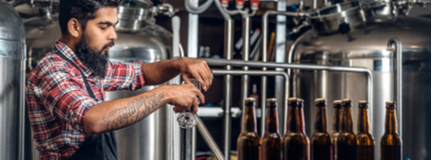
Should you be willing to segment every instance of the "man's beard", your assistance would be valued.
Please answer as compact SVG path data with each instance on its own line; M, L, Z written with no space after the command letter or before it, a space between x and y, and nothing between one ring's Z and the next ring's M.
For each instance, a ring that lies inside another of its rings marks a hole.
M85 34L83 34L83 35L79 42L76 46L76 53L75 53L85 66L89 68L93 71L93 75L98 77L103 78L105 77L105 73L106 65L108 61L108 49L105 54L102 54L104 49L108 47L112 47L115 43L112 41L104 46L100 51L90 48L88 44L88 40Z

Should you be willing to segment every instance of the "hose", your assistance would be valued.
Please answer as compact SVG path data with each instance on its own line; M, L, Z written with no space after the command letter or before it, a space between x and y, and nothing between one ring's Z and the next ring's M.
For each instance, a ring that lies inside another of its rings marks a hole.
M185 7L188 12L195 14L200 14L202 13L210 7L213 2L213 0L208 0L202 5L197 7L193 6L190 2L192 0L187 0L183 1L185 2Z
M231 20L231 16L226 12L224 10L222 6L220 1L219 0L215 0L216 5L219 11L225 19L226 20Z

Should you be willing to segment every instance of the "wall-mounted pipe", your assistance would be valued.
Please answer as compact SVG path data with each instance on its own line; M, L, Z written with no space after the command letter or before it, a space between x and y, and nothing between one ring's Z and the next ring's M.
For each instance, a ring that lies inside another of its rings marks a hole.
M394 37L389 40L387 44L388 47L393 49L393 47L396 54L396 71L397 69L396 78L396 85L397 93L396 97L398 116L398 120L399 122L398 127L399 133L398 133L402 140L402 126L402 115L403 99L402 94L403 90L402 81L402 75L403 71L402 64L402 45L401 41L397 38Z
M366 68L356 67L331 66L318 65L296 64L279 63L261 62L249 62L238 60L231 60L231 61L216 59L201 59L206 61L208 65L223 66L227 65L238 66L260 67L275 68L295 69L314 70L325 70L330 71L347 72L366 73L368 77L368 101L373 102L373 76L372 71ZM373 110L373 105L372 103L368 106ZM287 104L287 101L285 101L284 106L288 105ZM373 123L373 117L371 117L371 123ZM285 133L285 128L283 128L283 132ZM264 118L266 117L261 117Z

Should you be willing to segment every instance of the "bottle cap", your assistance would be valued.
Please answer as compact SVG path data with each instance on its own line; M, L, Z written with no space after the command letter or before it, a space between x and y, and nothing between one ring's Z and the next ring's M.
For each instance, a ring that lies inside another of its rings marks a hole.
M396 102L392 101L387 101L386 104L386 108L389 109L395 109L396 107Z
M300 103L303 103L305 101L303 99L299 98L296 100Z
M247 97L249 98L245 98L244 101L247 102L255 102L255 98L251 97Z
M278 100L275 98L269 98L265 101L268 102L276 102Z
M386 101L386 105L395 105L396 103L397 102L391 101Z
M304 106L304 102L303 104L304 100L299 98L297 99L298 105L296 106L302 108Z
M363 100L359 101L359 108L368 108L368 102L366 100Z
M342 102L342 106L344 106L344 107L352 104L352 100L350 99L343 99Z
M297 98L295 97L290 97L289 99L288 97L288 102L297 102Z
M317 107L320 106L326 106L326 99L322 98L319 98L315 99L315 104Z
M342 101L340 100L334 100L333 103L333 107L336 108L341 108L341 105Z

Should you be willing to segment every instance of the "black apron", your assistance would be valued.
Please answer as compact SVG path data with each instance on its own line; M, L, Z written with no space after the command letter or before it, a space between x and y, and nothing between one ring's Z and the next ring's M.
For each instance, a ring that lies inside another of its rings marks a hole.
M117 145L115 136L115 132L108 132L104 133L90 136L86 136L85 140L78 149L68 160L118 160L117 151ZM96 100L96 97L93 92L85 76L82 71L78 67L78 66L57 50L55 52L62 58L67 61L80 71L82 77L85 83L87 90L92 98Z

